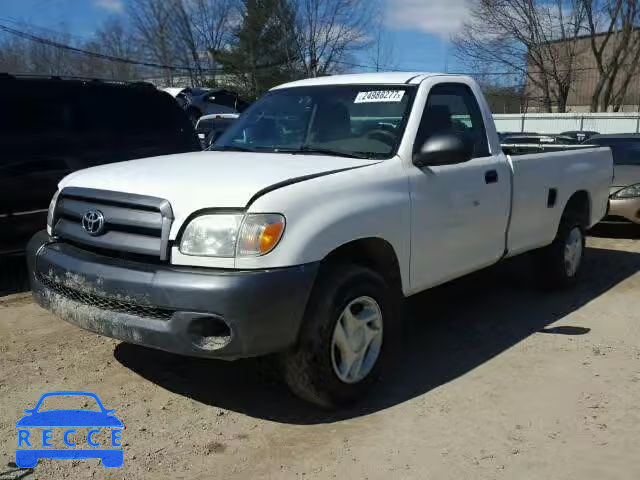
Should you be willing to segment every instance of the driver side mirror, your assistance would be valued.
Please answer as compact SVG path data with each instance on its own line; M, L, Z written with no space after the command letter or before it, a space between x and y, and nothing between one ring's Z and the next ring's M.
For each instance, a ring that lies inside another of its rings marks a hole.
M427 140L419 151L413 155L413 164L418 167L450 165L467 162L472 159L474 147L473 143L466 137L462 135L448 134L437 134L432 136Z

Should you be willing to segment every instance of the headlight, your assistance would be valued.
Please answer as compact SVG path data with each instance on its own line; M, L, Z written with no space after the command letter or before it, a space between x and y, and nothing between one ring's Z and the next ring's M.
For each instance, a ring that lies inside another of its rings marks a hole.
M53 196L51 200L48 208L47 219L47 233L51 236L53 233L53 224L54 212L57 202L58 197L60 192L58 189Z
M612 195L612 198L616 199L620 199L633 198L640 197L640 184L636 184L622 189Z
M243 218L243 214L213 214L196 217L188 224L181 238L180 249L181 253L188 255L202 256L233 257L235 254L238 230Z
M285 223L284 216L277 214L250 214L246 215L238 214L209 214L197 217L190 222L185 229L180 242L180 252L186 255L222 257L247 256L253 256L266 254L274 248L280 239L284 230Z

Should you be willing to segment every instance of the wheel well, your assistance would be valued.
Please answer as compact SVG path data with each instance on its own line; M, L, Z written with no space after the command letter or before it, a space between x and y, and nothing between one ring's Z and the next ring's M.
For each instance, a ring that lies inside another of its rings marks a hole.
M585 191L577 191L569 199L566 205L563 213L563 217L570 216L579 220L585 228L589 226L591 219L591 205L589 193Z
M382 275L387 283L402 292L402 284L399 263L395 251L388 241L378 238L365 238L352 241L337 248L328 254L323 261L323 263L353 263L373 270Z

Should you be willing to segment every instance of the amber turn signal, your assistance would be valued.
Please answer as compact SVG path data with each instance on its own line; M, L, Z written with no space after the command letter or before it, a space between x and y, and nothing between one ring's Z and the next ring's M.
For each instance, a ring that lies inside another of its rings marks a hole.
M279 214L248 214L245 218L240 231L237 247L237 256L252 256L263 255L273 250L280 240L284 232L285 226L285 220L283 216Z

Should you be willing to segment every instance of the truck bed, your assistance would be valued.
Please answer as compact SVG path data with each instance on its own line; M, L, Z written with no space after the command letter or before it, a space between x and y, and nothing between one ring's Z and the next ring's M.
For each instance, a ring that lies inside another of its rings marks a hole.
M611 152L609 148L600 148L562 145L563 149L553 149L546 145L541 153L524 153L524 149L518 149L516 154L507 154L512 171L512 208L507 240L508 257L522 252L550 244L554 239L563 210L571 195L579 191L594 192L602 198L591 198L591 227L606 215L608 189L613 175Z

